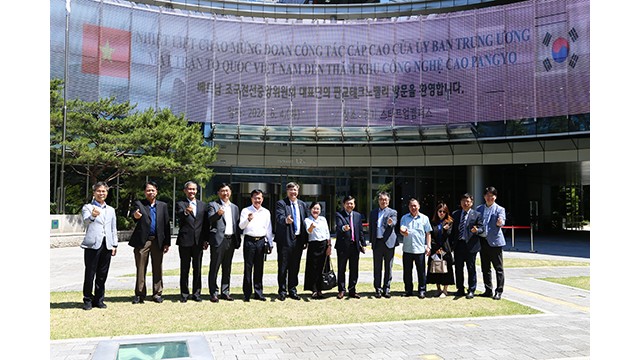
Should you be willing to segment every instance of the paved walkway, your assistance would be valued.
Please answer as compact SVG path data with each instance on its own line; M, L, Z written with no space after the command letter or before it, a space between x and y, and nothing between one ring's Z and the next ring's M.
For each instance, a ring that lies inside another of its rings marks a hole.
M233 359L420 359L587 359L590 355L590 292L540 280L544 277L588 276L591 268L583 266L570 267L555 267L507 269L504 299L520 303L540 310L543 314L516 316L426 320L395 322L226 331L62 340L50 341L50 358L56 360L91 360L97 348L107 342L121 342L183 339L196 337L205 339L211 354L200 358ZM588 232L576 235L549 236L537 235L531 253L529 236L517 236L514 250L509 239L505 251L505 257L589 261L589 241ZM80 291L82 286L82 252L78 247L50 249L50 291ZM112 260L107 289L129 289L133 287L133 277L121 277L134 271L133 257L128 246L124 243L118 255ZM179 268L178 253L173 247L164 260L166 270ZM367 292L372 282L371 274L364 272L359 279L360 291ZM164 278L166 288L178 288L178 278L174 276ZM275 275L265 276L265 285L276 285ZM402 281L402 272L394 272L394 281ZM241 277L235 275L231 284L241 284ZM241 251L236 251L235 261L242 261ZM478 276L478 290L483 290L481 275ZM209 262L205 254L204 264Z

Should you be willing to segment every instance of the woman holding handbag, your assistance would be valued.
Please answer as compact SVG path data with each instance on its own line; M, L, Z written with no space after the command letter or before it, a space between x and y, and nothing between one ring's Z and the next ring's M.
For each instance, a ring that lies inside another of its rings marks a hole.
M319 202L313 202L310 206L311 215L304 220L306 230L309 235L309 240L306 259L304 285L304 290L312 291L312 299L319 299L324 298L322 291L322 273L325 262L331 253L331 244L329 228L325 217L320 215L322 209Z
M453 257L449 239L452 229L453 220L445 203L440 202L436 207L436 210L432 219L432 232L430 249L427 254L428 258L427 270L427 284L437 284L437 296L443 298L448 295L447 291L448 285L454 285Z

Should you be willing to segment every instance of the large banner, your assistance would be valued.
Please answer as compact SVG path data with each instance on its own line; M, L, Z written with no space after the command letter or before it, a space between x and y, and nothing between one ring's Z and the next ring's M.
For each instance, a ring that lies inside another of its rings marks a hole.
M323 127L410 126L524 119L588 113L590 106L590 33L589 0L562 0L530 1L469 11L405 18L339 21L243 18L167 9L116 1L71 0L69 18L68 97L89 100L112 96L138 104L138 109L170 107L175 113L184 113L190 121L241 125ZM65 0L51 0L51 77L63 78L65 63Z

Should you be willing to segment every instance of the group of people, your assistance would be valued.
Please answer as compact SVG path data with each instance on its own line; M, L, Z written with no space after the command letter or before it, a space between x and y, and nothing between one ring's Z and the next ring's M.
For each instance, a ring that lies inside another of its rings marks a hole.
M306 203L298 198L299 185L292 181L286 185L286 197L276 203L274 232L270 211L262 206L265 194L259 188L251 191L251 205L241 209L231 202L232 191L229 184L222 183L217 190L218 200L208 203L197 200L198 184L189 180L184 186L185 199L176 202L175 212L179 229L176 242L180 259L180 302L202 301L202 266L203 252L210 248L210 265L208 277L209 301L216 303L222 300L233 301L230 291L231 269L234 251L243 246L244 272L242 289L244 301L257 300L266 301L263 288L264 261L276 242L278 270L278 300L299 299L298 279L303 251L307 250L303 290L310 291L312 299L323 299L323 273L331 261L332 247L337 252L337 298L361 298L357 291L359 258L366 248L362 214L356 211L356 199L352 196L344 196L342 209L335 214L336 229L335 244L331 243L330 229L319 202ZM505 209L496 203L497 189L488 186L484 195L485 203L473 209L473 196L465 194L461 197L459 210L450 213L446 204L439 203L432 218L420 213L420 202L413 197L408 202L409 212L401 217L397 232L398 212L389 207L390 195L384 191L378 194L378 206L369 213L370 242L373 253L373 284L376 298L389 298L395 249L402 241L404 296L413 296L413 265L418 273L418 298L426 298L426 284L436 284L439 297L447 296L448 285L457 285L456 296L474 297L476 286L475 260L479 251L485 291L482 295L500 300L504 285L502 247L505 243L501 228L506 222ZM157 199L158 185L150 180L144 186L145 199L134 202L131 214L136 224L128 244L133 248L136 271L133 305L143 303L147 297L146 274L150 257L152 272L152 302L163 303L162 259L172 243L168 205ZM83 291L83 309L106 308L104 301L105 284L111 257L116 255L118 244L115 210L105 202L109 188L103 181L93 185L93 201L82 208L82 215L87 228L83 243L85 269ZM431 263L442 259L446 262L445 271L430 272ZM495 270L497 285L493 291L491 266ZM468 292L464 286L464 270L466 266L468 277ZM191 292L188 287L190 270L192 274ZM216 280L221 269L220 288ZM347 265L349 273L348 282L346 278Z

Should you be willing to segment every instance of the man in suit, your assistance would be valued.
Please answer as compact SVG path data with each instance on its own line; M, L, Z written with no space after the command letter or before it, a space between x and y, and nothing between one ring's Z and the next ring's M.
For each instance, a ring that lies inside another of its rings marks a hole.
M177 202L175 212L177 221L179 225L179 231L176 243L178 245L180 260L180 302L185 303L189 297L198 302L202 301L201 296L202 281L201 280L201 270L204 244L207 240L209 229L207 213L207 204L201 201L196 199L198 189L198 185L193 181L189 181L184 184L184 191L186 199ZM188 280L191 266L193 269L192 294L189 293Z
M380 299L383 295L386 299L391 297L390 290L390 286L392 278L392 272L393 260L395 253L395 247L399 245L396 233L394 229L397 223L397 211L388 207L390 200L390 195L386 192L379 192L378 197L379 207L371 211L370 217L370 236L373 253L373 264L375 297ZM382 277L382 271L384 263L384 284Z
M477 233L482 230L482 218L473 208L473 196L468 193L466 193L461 196L460 202L461 208L453 212L452 216L454 220L451 237L453 250L455 261L455 270L457 290L455 296L465 296L464 285L464 269L466 265L468 277L468 291L466 294L466 299L473 299L477 284L476 265L475 265L477 254L480 250L480 243Z
M503 255L502 247L507 245L502 231L502 227L505 223L506 219L506 213L504 208L496 203L497 191L495 187L490 186L485 189L484 194L485 204L478 206L477 209L483 224L483 231L479 232L481 248L480 253L481 267L485 289L484 293L479 296L492 297L496 300L500 300L503 292L504 284ZM492 279L491 268L492 264L496 274L496 280L497 284L494 295L492 289Z
M80 246L84 249L84 263L85 267L83 289L83 310L90 310L94 307L103 308L107 307L104 301L105 285L110 265L111 257L116 255L118 244L115 209L105 203L108 193L109 186L104 182L97 182L93 187L93 198L92 202L82 207L82 217L87 230ZM94 291L94 280L95 278L95 293Z
M336 242L335 247L337 252L338 266L338 293L337 298L342 299L348 289L348 297L359 299L360 297L356 290L356 286L358 278L359 260L359 253L365 253L366 243L364 237L364 233L361 214L355 211L355 198L350 195L344 197L343 202L343 209L336 213ZM349 264L349 277L348 288L345 284L345 276L347 261Z
M218 191L219 200L209 203L208 214L210 225L210 231L208 244L211 248L210 255L210 266L208 280L211 302L218 302L220 298L229 301L234 301L230 294L230 288L231 266L235 249L240 248L239 208L234 204L230 200L232 192L229 184L224 183L219 186ZM221 285L220 290L217 285L217 275L222 266Z
M271 253L273 246L273 235L270 211L262 206L264 196L262 190L258 189L254 189L251 193L251 198L252 204L241 211L239 227L243 230L244 241L243 250L244 265L243 288L244 301L249 303L252 290L254 293L254 299L262 301L266 301L263 292L263 277L264 263L267 254Z
M145 182L144 190L145 194L145 200L134 202L133 220L137 223L128 244L134 248L134 256L136 267L136 283L133 304L143 303L147 293L146 284L146 275L149 256L151 256L153 289L152 297L155 302L162 303L162 292L163 288L162 275L162 268L163 254L167 252L171 244L171 236L167 203L157 200L158 186L154 181Z
M278 275L278 300L284 301L288 292L290 298L296 300L300 300L296 287L299 283L298 276L302 254L308 243L308 235L304 228L304 221L310 214L306 203L298 199L299 184L290 181L286 186L287 198L280 200L276 203L276 220L275 241L277 245Z

